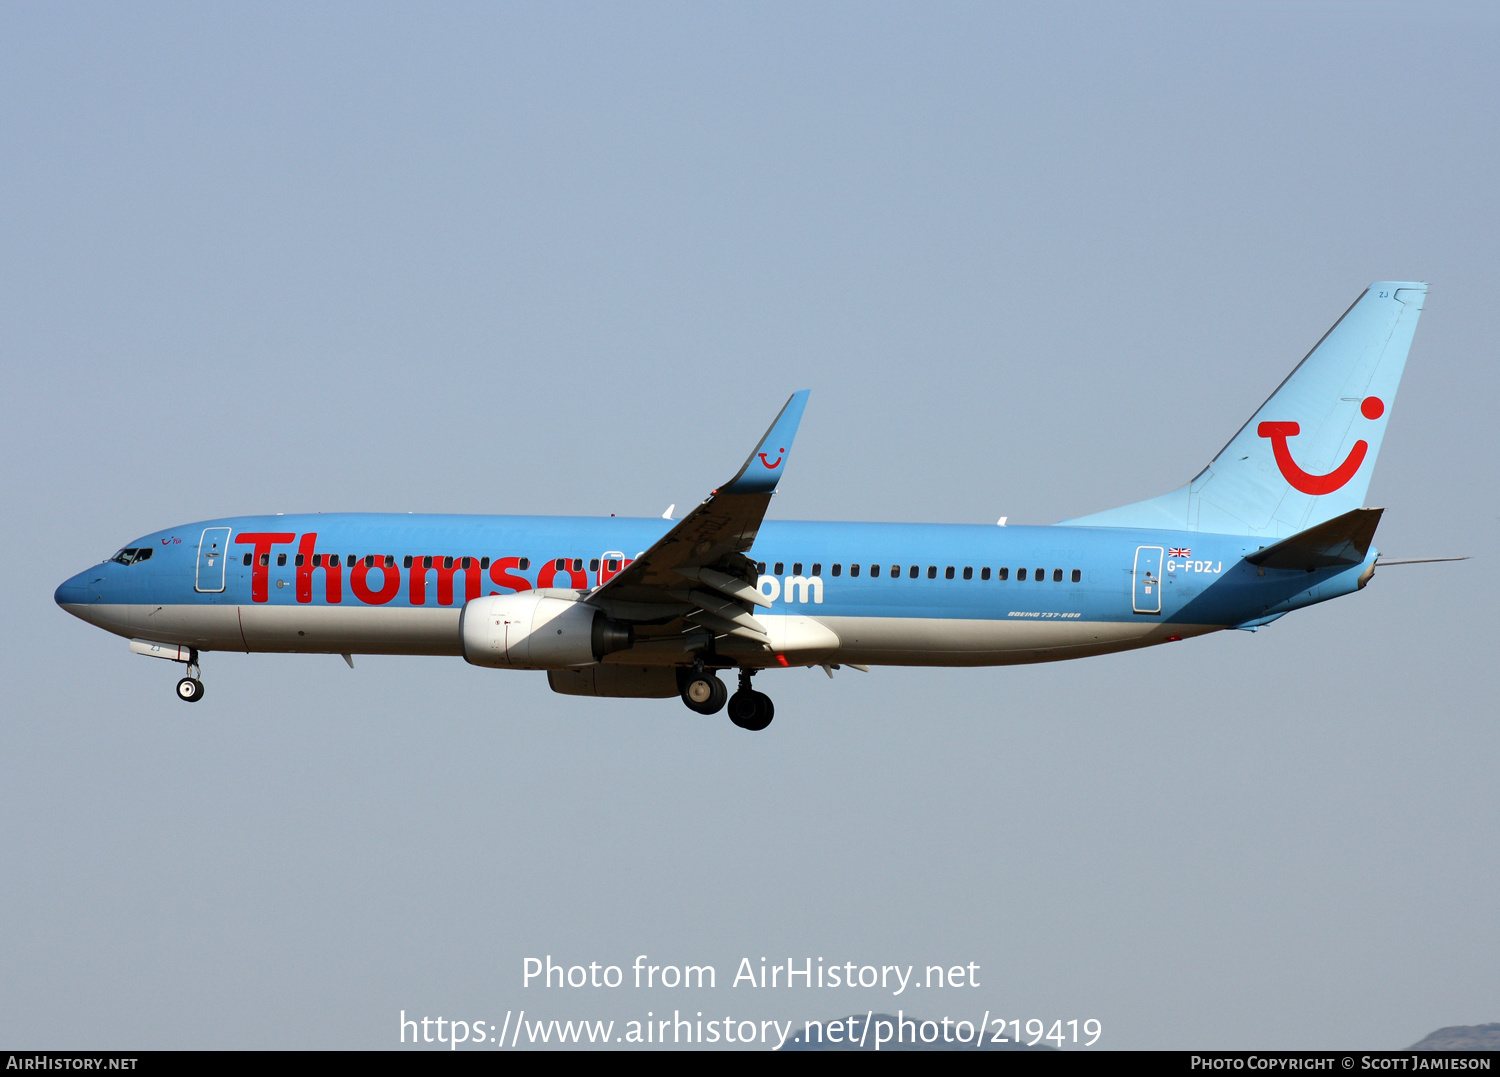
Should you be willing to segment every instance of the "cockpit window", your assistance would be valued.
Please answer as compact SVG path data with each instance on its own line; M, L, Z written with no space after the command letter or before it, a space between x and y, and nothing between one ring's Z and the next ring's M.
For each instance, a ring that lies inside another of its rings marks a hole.
M153 550L150 546L143 548L129 548L123 549L111 557L109 561L116 562L126 566L147 560L152 556Z

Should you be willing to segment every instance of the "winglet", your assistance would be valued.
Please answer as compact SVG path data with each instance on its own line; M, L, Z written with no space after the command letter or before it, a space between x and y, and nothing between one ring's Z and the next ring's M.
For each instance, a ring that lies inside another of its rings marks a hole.
M719 494L763 493L774 490L784 470L783 465L787 457L806 404L810 390L794 392L735 477L718 491Z

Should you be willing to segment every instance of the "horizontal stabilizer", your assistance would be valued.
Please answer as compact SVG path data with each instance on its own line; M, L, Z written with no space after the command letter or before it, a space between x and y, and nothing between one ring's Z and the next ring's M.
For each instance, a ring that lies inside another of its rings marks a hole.
M1319 568L1357 565L1365 560L1383 511L1383 508L1361 508L1350 511L1248 555L1245 559L1252 564L1267 568L1312 570Z

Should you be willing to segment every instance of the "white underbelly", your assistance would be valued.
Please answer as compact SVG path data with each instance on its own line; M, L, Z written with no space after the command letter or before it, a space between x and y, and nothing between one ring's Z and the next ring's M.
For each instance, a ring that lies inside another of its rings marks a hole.
M458 608L384 608L364 606L247 606L208 604L156 605L95 605L69 608L84 620L123 636L190 645L204 651L227 650L277 652L461 655Z
M1216 626L1165 624L1158 621L1102 622L1064 620L819 617L841 639L837 660L851 663L956 666L1018 664L1069 659L1153 645L1217 630Z
M192 646L204 651L229 650L271 652L462 655L458 608L389 608L363 606L118 605L92 604L68 608L83 619L118 635ZM815 618L838 638L837 650L804 654L807 662L948 666L1006 665L1061 660L1141 647L1216 631L1218 626L1167 624L1145 619L1130 622L1012 619L970 619L832 616ZM610 663L679 665L690 656L677 640L611 654ZM748 665L777 665L774 653L733 655ZM799 654L786 653L792 664L798 664Z

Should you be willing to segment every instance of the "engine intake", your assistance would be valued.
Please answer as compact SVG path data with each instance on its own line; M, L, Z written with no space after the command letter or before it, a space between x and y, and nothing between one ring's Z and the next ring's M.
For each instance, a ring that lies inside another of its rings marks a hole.
M573 597L560 597L533 590L511 595L494 595L471 600L463 609L460 625L465 661L487 667L529 669L562 669L595 664L607 654L631 647L634 637L630 625L611 620L600 610Z

